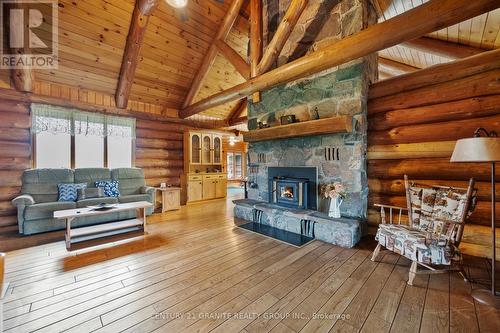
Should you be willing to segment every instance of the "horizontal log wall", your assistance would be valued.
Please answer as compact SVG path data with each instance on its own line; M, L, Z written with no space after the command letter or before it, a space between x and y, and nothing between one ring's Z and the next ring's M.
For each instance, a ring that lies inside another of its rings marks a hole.
M17 225L17 211L10 201L20 193L22 172L32 166L32 151L30 131L31 121L28 104L18 103L10 101L0 100L0 227ZM143 168L147 185L156 186L163 182L174 185L180 185L180 176L183 170L183 137L182 133L187 127L183 125L150 120L136 119L136 130L137 134L135 156L135 166Z
M383 81L372 85L368 107L369 144L368 151L369 203L368 221L370 233L376 232L376 227L380 222L380 212L374 208L372 204L380 203L406 207L406 203L403 179L403 174L408 174L409 178L425 184L448 185L466 187L469 178L473 176L477 180L478 198L477 207L466 227L461 247L469 254L484 256L490 256L490 197L490 164L462 163L449 163L457 139L471 137L475 129L482 127L500 132L500 65L498 59L492 61L490 55L475 56L471 61L466 59ZM500 202L500 171L497 167L497 198ZM435 72L438 80L431 84L429 79ZM500 204L497 204L497 216L500 216ZM496 225L500 228L500 218Z

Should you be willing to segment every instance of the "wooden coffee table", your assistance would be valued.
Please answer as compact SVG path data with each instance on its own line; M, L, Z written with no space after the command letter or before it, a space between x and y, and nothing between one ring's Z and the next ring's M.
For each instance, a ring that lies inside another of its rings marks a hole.
M71 251L71 244L89 240L118 234L128 232L141 230L145 231L146 227L146 216L145 209L154 206L145 200L139 202L125 203L115 204L115 207L109 210L97 211L90 208L80 208L54 211L54 219L66 219L66 232L65 234L66 248ZM76 228L72 229L72 222L74 218L109 214L129 210L136 210L136 214L137 218L126 220L113 222L109 222L96 225Z

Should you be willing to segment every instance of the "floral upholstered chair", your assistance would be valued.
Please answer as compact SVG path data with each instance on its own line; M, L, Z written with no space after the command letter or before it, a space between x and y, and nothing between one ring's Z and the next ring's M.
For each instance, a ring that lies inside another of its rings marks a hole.
M412 261L409 274L408 284L412 285L416 274L443 273L452 270L459 271L465 279L465 275L462 266L462 257L458 247L461 240L465 222L473 210L475 199L474 180L470 179L468 188L463 188L436 186L420 185L409 181L405 174L405 184L407 204L407 208L376 204L375 206L380 207L381 217L381 223L376 235L377 245L372 256L374 262L382 246L391 251L403 255ZM408 211L408 224L403 224L401 219L403 211ZM386 210L389 210L389 221L387 221ZM424 270L419 271L417 266L423 266Z

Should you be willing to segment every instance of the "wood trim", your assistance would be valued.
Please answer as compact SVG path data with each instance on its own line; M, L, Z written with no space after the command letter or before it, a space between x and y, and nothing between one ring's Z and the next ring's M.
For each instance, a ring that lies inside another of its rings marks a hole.
M215 40L214 43L218 50L235 68L246 80L250 78L250 67L248 63L232 48L225 42L221 40Z
M255 92L265 90L281 84L305 77L347 62L418 37L422 35L460 22L500 7L500 2L493 0L431 0L426 3L381 23L373 25L355 34L340 40L331 42L324 48L286 64L274 70L256 77L248 81L204 99L180 111L180 117L185 118L216 106L250 95Z
M272 127L264 129L254 130L244 134L244 142L254 142L270 140L306 136L335 133L347 133L352 131L353 127L353 118L350 116L337 116L335 117L327 118L279 126Z
M147 27L149 20L149 16L154 10L158 4L158 0L137 0L133 11L125 48L122 60L119 78L116 91L115 98L117 107L122 108L126 108L130 94L136 70L139 60L139 54Z
M211 45L208 50L206 55L192 82L193 82L183 104L183 108L187 107L192 101L199 91L201 85L208 73L208 72L214 61L217 53L216 47L214 44L215 41L220 40L225 41L225 40L235 21L238 16L239 12L244 0L233 0L223 20Z
M257 67L257 73L260 74L267 72L275 61L276 61L290 35L304 9L307 6L308 0L292 0L271 41L267 46L261 59Z
M479 54L486 51L482 49L469 46L452 43L432 38L426 37L421 37L416 39L404 42L399 45L409 48L434 55L454 60L468 57Z

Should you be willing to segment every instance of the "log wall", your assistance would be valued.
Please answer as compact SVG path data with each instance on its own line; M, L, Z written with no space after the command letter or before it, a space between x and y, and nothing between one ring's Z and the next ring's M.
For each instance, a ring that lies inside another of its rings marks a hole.
M17 225L17 211L10 201L19 194L21 186L21 177L23 170L32 167L32 151L30 131L31 121L29 110L29 104L10 101L0 99L0 227L13 226ZM144 169L147 185L156 186L163 182L174 185L180 185L180 178L183 168L183 149L182 132L188 127L184 125L141 119L136 120L136 129L137 133L135 155L135 165Z
M407 173L410 179L429 184L452 185L466 187L469 178L474 177L477 182L476 186L479 190L477 207L465 229L461 247L469 254L485 256L490 255L490 207L490 164L454 163L449 162L456 140L472 136L475 129L482 127L500 132L500 64L498 51L492 51L478 56L438 66L377 83L371 86L368 107L368 171L370 192L368 219L370 233L374 233L380 220L379 212L372 207L375 202L406 207L403 177ZM500 171L497 167L497 200L500 201ZM500 204L497 204L497 216L500 216ZM496 224L500 228L500 218Z

